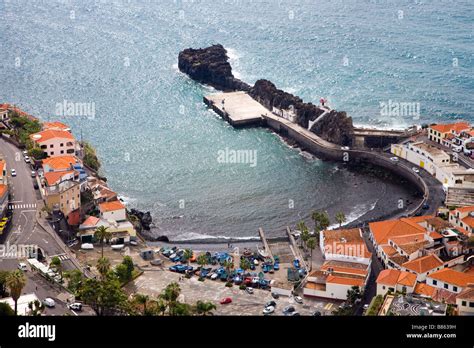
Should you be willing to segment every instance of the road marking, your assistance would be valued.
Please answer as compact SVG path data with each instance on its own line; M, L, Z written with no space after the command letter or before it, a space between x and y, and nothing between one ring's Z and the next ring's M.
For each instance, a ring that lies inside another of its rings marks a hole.
M64 261L69 260L69 256L67 254L63 253L64 254L60 254L49 256L52 257L50 258L57 257L62 261Z
M333 303L327 303L324 308L325 310L329 310L333 307Z
M8 206L8 209L11 210L16 210L29 209L36 208L36 203L20 204L11 204L11 202ZM32 211L36 211L34 210L29 210Z

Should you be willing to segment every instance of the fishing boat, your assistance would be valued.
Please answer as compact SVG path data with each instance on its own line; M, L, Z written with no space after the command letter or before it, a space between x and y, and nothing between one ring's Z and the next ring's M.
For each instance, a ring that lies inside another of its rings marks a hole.
M257 247L257 249L259 256L263 259L265 259L269 257L270 256L268 252L265 250L261 248Z
M114 244L116 245L112 245L111 248L114 250L120 250L124 248L124 244Z

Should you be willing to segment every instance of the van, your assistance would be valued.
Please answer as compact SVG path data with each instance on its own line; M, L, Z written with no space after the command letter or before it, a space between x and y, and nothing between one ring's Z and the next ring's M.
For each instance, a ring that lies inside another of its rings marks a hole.
M43 302L44 305L51 308L54 307L55 307L55 301L51 298L46 298Z

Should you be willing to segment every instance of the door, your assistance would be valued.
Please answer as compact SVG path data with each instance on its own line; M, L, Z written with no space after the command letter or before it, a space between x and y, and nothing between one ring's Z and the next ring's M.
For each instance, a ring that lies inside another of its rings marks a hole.
M424 168L424 161L420 161L419 167L420 166L422 168Z

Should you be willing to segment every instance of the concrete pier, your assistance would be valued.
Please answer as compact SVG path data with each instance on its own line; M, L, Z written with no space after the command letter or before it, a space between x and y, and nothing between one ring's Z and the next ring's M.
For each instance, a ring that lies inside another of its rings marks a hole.
M241 127L253 125L258 125L262 124L263 119L261 115L268 111L266 108L256 101L245 92L239 91L240 92L218 93L206 96L203 99L205 103L234 127Z

